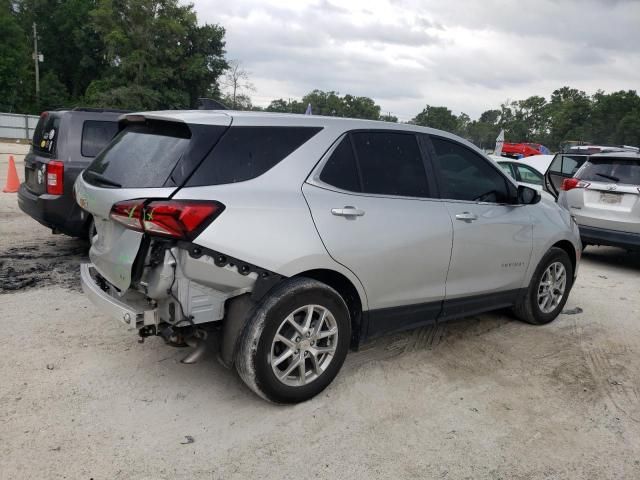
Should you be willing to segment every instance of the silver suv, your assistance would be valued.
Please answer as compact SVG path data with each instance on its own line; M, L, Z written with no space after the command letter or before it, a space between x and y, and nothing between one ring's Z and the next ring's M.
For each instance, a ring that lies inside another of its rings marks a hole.
M573 177L564 179L561 185L558 203L570 211L579 225L582 241L585 246L590 244L615 246L630 249L640 249L640 154L631 151L591 155Z
M172 112L130 114L121 118L121 132L78 179L75 188L77 202L94 216L97 232L90 253L91 264L81 265L82 289L97 306L145 336L160 335L170 343L203 345L205 336L218 339L219 359L228 367L234 366L249 387L266 399L284 404L307 400L322 391L338 373L349 349L382 334L510 306L523 321L541 325L554 320L565 304L576 275L581 249L578 229L568 212L530 188L516 184L474 146L450 133L410 125L310 116L233 112Z

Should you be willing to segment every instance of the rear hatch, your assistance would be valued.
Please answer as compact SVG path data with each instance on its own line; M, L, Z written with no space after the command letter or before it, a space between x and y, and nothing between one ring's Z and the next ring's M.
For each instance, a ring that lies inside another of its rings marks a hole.
M580 225L632 233L640 233L640 155L621 155L609 156L592 156L577 173L575 179L571 179L563 188L566 192L567 205Z
M31 149L25 158L25 186L32 194L39 195L46 193L47 189L46 181L47 175L47 165L49 161L56 158L58 140L60 136L60 125L63 112L44 112L40 117L33 136Z
M179 114L167 117L153 115L126 115L122 123L122 130L79 177L75 186L76 198L80 206L93 215L97 234L90 249L90 258L101 275L124 294L131 282L132 267L142 244L143 233L127 228L121 223L111 220L110 213L114 204L127 200L140 199L166 199L171 197L188 178L231 123L231 117L223 114L211 114L207 121L213 124L188 124L181 120Z

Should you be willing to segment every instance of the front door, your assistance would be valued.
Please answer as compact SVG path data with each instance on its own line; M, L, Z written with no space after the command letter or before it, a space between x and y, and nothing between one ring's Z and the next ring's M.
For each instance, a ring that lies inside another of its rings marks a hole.
M445 303L442 318L464 315L512 304L515 297L522 287L532 251L532 218L528 212L529 206L510 204L516 189L500 170L487 159L466 146L446 138L431 136L432 155L438 176L440 191L453 224L453 244L449 272L447 278Z

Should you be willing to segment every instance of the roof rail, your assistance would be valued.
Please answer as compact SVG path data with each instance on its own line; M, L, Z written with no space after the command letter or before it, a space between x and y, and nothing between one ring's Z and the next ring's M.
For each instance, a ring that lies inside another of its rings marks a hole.
M116 109L102 108L84 107L75 107L71 110L74 111L92 112L99 113L128 113L132 110Z

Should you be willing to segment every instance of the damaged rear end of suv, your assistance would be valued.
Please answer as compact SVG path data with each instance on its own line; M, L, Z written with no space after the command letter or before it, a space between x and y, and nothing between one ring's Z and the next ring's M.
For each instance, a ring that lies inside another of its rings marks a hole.
M235 364L244 380L260 395L279 402L298 401L316 394L330 382L342 363L351 340L348 307L340 295L330 292L336 313L323 317L321 307L294 315L309 319L291 327L300 329L317 361L316 377L329 367L334 372L292 397L277 388L266 395L255 383L251 365L237 365L248 316L256 316L266 294L289 278L302 293L324 288L314 279L299 274L323 266L353 277L347 269L327 258L301 191L302 181L318 159L317 149L327 141L313 141L324 128L313 125L292 125L286 118L273 120L265 127L248 115L238 119L222 112L155 112L122 116L119 134L83 173L75 184L76 201L95 218L96 235L90 251L91 263L81 265L81 287L95 305L138 332L141 337L160 335L170 344L196 347L183 361L195 362L202 352L214 344L219 350L218 357L227 368ZM279 168L286 157L293 168ZM273 354L285 349L288 345L277 345ZM355 305L361 297L350 290ZM340 339L335 327L341 321Z

